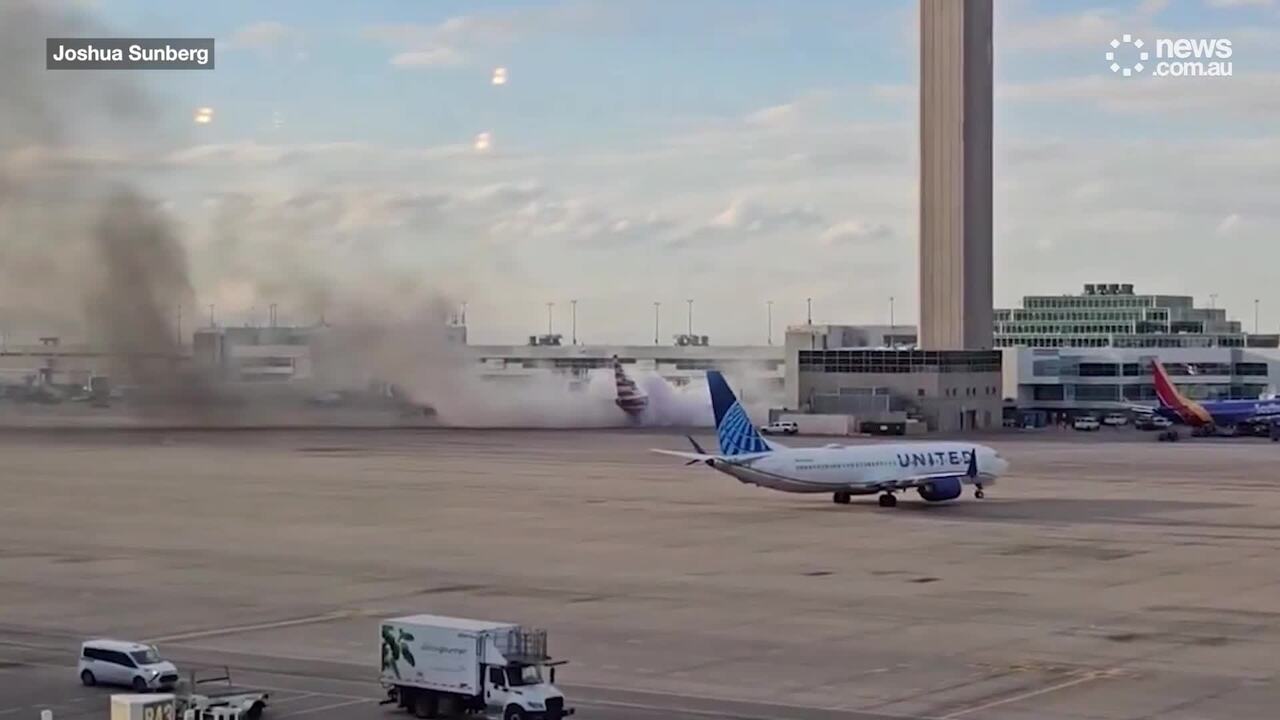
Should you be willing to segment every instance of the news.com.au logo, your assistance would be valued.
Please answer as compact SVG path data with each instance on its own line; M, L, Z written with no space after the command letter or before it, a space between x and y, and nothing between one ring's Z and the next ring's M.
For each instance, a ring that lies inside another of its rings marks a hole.
M1159 38L1150 46L1143 40L1127 33L1119 38L1113 38L1105 57L1112 72L1128 77L1149 71L1153 77L1230 77L1233 72L1232 56L1233 52L1231 40L1220 38Z

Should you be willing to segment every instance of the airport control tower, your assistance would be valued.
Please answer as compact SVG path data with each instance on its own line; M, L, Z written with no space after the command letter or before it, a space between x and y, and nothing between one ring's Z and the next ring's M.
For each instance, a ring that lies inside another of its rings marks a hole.
M992 27L992 0L921 0L920 9L920 336L923 350L981 350L993 347L992 232Z

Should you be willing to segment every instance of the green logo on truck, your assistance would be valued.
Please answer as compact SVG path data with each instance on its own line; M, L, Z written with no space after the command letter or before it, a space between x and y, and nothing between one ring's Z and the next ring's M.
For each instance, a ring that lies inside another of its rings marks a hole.
M381 626L381 664L383 672L391 669L398 679L400 675L398 664L402 658L410 667L416 667L416 660L410 649L410 645L415 639L413 635L402 630L394 629L390 626L385 625Z

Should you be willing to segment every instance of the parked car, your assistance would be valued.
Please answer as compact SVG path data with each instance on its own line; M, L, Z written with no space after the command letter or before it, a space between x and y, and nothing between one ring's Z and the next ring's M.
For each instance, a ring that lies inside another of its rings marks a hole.
M1113 412L1105 416L1101 422L1105 425L1115 427L1119 427L1127 425L1130 420L1126 414L1118 412Z
M1078 431L1096 431L1100 429L1101 425L1096 417L1089 415L1076 416L1071 427Z
M764 434L779 434L794 435L798 433L798 424L793 421L779 421L765 425L760 428L760 432Z
M1166 430L1172 427L1173 423L1169 419L1159 415L1150 415L1140 419L1135 422L1135 427L1141 430Z
M87 686L101 684L126 686L139 693L172 688L179 680L178 670L172 663L162 659L155 647L142 643L103 639L98 639L82 643L78 667L80 681Z

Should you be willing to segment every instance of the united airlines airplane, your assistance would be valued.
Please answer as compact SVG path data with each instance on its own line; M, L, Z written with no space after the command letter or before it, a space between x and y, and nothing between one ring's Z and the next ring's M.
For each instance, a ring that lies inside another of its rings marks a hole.
M834 444L811 448L789 448L761 437L720 372L709 370L707 374L715 418L720 453L707 453L690 437L695 453L657 449L653 452L687 459L686 466L701 463L732 476L744 483L791 493L830 493L837 504L848 504L853 496L878 494L881 507L897 506L897 492L914 488L925 501L942 502L960 497L964 485L973 485L975 498L984 498L984 488L1009 469L1008 464L994 449L980 445L952 442L920 442L847 446Z

